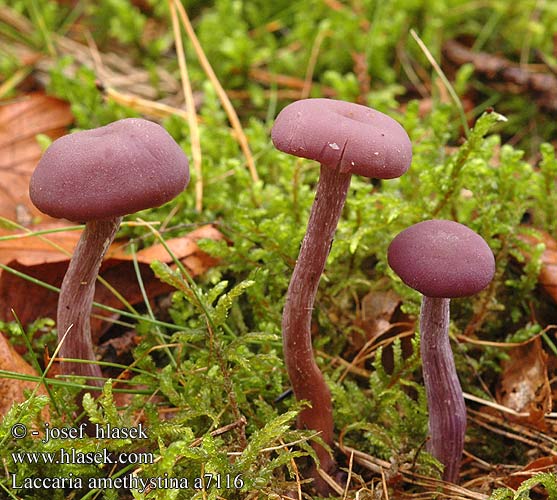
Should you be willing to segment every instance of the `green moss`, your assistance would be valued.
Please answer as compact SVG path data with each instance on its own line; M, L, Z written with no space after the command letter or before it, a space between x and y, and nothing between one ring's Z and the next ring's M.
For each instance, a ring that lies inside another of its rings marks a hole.
M357 322L362 298L375 291L394 290L400 298L400 317L410 325L418 313L420 296L400 282L386 264L386 250L392 238L407 226L429 218L448 218L466 224L483 236L496 254L497 270L493 284L478 297L452 301L451 333L500 342L524 340L538 333L542 325L532 323L532 307L554 307L536 287L543 245L527 246L518 236L521 231L554 233L557 226L557 162L551 141L555 131L554 119L539 114L526 95L508 95L479 79L469 64L455 73L453 85L459 97L474 91L482 98L467 116L471 129L464 133L457 105L439 102L443 92L435 91L426 111L410 92L412 67L428 86L429 63L407 32L413 27L439 61L444 40L458 35L474 37L477 50L502 51L510 59L534 46L551 62L553 47L544 33L554 33L557 14L553 3L487 1L480 6L463 0L429 0L363 1L354 3L220 0L213 2L185 2L205 50L224 88L247 91L247 98L235 100L261 180L252 183L244 157L213 88L209 84L189 43L186 47L192 84L201 97L199 109L204 189L203 212L196 212L191 187L168 206L140 213L142 220L168 222L164 238L185 235L196 226L212 222L227 239L200 241L200 248L219 259L219 265L192 282L184 272L156 262L152 270L175 289L163 323L139 314L131 318L142 341L134 350L128 380L107 385L99 401L85 400L83 407L93 422L133 428L139 417L150 430L147 442L116 440L101 445L114 453L142 451L154 454L155 462L117 472L93 465L15 463L12 453L19 451L59 452L67 443L40 444L35 438L12 439L10 431L15 423L43 426L41 411L50 407L50 426L67 426L83 386L80 381L52 381L52 400L36 395L11 410L0 425L0 457L17 478L70 474L96 478L134 471L142 477L202 477L206 472L237 480L234 488L210 487L205 498L271 498L273 494L290 493L296 486L292 459L311 454L308 431L292 430L300 405L291 399L276 400L289 386L281 353L280 324L284 297L306 225L319 170L315 163L289 157L273 149L268 136L275 114L287 101L278 82L265 83L252 70L305 79L312 52L320 38L313 78L312 96L330 86L339 97L368 103L398 118L412 138L414 157L410 171L400 179L377 182L355 177L320 286L313 319L318 360L332 389L337 436L342 431L345 444L403 467L414 466L416 471L439 478L439 464L422 450L428 424L415 339L406 353L399 338L381 351L374 342L359 375L343 369L354 357L353 331L369 340ZM158 67L178 76L166 2L158 2L152 11L123 0L86 3L80 22L90 30L99 48L118 47L149 71L153 86L159 82ZM70 102L77 129L96 127L138 112L109 101L97 85L95 71L62 56L50 66L48 92ZM505 354L492 347L455 343L456 362L467 392L488 397L478 378L493 389ZM10 40L26 40L36 50L48 52L48 33L63 30L69 11L48 0L10 5L38 28L29 39L3 29L0 34ZM520 463L525 450L472 426L468 434L471 449L485 461ZM52 322L45 320L26 326L27 337L44 332L28 351L28 359L41 366L44 345L52 345ZM162 123L191 157L188 123L179 116L170 116ZM526 498L537 479L551 492L554 487L551 476L539 476L517 492L498 490L491 498ZM156 240L146 227L123 227L121 234L146 247ZM118 497L116 490L81 491L51 493L54 498ZM135 498L203 498L201 491L159 491L154 495L134 493ZM156 22L163 34L155 44L145 43L141 36L147 22ZM0 324L18 346L25 340L19 324ZM353 58L356 53L365 64L371 87L362 86ZM9 75L18 70L15 57L0 60L0 72ZM520 130L531 130L516 147L506 141ZM83 452L93 451L95 444L85 440L71 444ZM20 498L44 498L36 492L18 491ZM3 476L0 486L8 493L11 482ZM392 369L385 369L385 359L393 359ZM371 479L362 467L354 471Z

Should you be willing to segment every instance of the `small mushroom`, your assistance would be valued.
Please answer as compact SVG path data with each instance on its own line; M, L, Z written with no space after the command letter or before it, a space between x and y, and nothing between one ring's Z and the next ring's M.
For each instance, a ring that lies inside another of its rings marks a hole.
M313 357L310 327L313 307L318 286L346 198L352 174L385 179L400 177L408 168L411 161L411 142L402 126L386 115L365 106L329 99L307 99L292 103L279 113L272 130L272 140L276 148L289 154L318 161L321 165L319 181L306 232L288 289L282 320L283 344L286 367L297 400L308 400L312 405L299 414L298 427L319 431L324 442L331 446L333 442L333 423L330 391ZM333 459L323 447L316 444L314 447L322 469L334 475L337 468ZM312 473L318 492L328 494L331 490L314 469Z
M443 480L457 484L466 428L466 408L461 387L456 370L448 333L450 299L476 294L487 286L494 276L495 264L493 253L483 238L466 226L450 220L429 220L414 225L399 233L390 244L388 251L388 263L405 284L423 294L420 318L422 368L429 412L429 429L430 439L427 445L428 451L444 465Z
M160 125L142 119L130 118L117 121L106 126L67 135L53 142L43 155L31 177L29 191L32 202L42 212L53 217L85 222L85 227L62 283L57 310L57 326L59 342L67 331L69 333L60 350L60 357L92 361L88 363L62 362L61 373L85 376L89 384L100 386L102 374L95 357L90 331L90 317L96 281L103 257L114 238L123 216L144 209L161 205L171 200L185 188L189 180L188 160L180 147Z

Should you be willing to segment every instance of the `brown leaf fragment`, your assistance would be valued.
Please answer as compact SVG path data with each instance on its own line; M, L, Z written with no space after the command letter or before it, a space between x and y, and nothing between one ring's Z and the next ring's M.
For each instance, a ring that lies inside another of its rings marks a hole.
M219 240L224 237L213 225L204 225L194 230L184 237L180 237L166 240L166 247L180 260L200 252L196 242L201 239L208 239ZM149 264L155 260L159 260L163 262L169 262L173 259L163 244L156 244L137 252L137 258L138 262ZM134 259L130 252L126 250L126 244L113 245L108 251L104 262L110 261L110 259L129 260ZM190 270L196 275L200 274L206 270L202 266L199 270L194 267ZM209 257L202 252L201 252L204 256Z
M351 333L351 343L357 351L362 348L365 343L373 340L385 333L390 327L393 314L400 303L400 297L392 290L386 291L373 291L364 296L361 301L361 306L357 317L354 322L360 332Z
M42 317L56 318L56 311L58 294L41 286L25 280L9 272L3 270L0 276L0 321L14 321L14 313L24 326ZM7 264L11 269L25 274L31 278L35 278L55 286L60 286L68 264L64 262L47 263L29 267L19 264L16 260Z
M552 395L548 377L547 362L548 357L543 349L540 337L536 337L523 345L508 349L510 359L504 363L502 372L496 392L496 398L497 402L520 413L525 413L529 416L522 417L505 415L509 420L524 423L528 423L540 428L545 428L544 415L550 411L552 406Z
M11 237L11 239L0 241L0 263L5 264L15 261L24 266L33 266L38 264L42 264L68 261L80 237L81 231L67 231L51 233L42 237L36 236L30 236L25 233L18 231L11 231L0 228L0 237ZM67 223L56 222L56 223L43 224L32 227L34 231L45 230L53 230L67 225Z
M367 334L368 339L375 337L381 334L390 327L392 315L400 303L400 297L392 290L386 291L374 291L368 294L362 299L361 310L361 320Z
M27 381L4 378L0 378L0 416L4 416L10 408L14 402L17 403L25 401L24 390L32 390L36 387L37 383ZM0 332L0 370L3 370L35 376L39 375L35 371L14 349L5 337ZM42 394L45 391L39 390Z
M41 317L56 318L58 294L45 288L6 271L1 271L0 276L0 320L9 321L14 320L12 308L24 326ZM69 264L69 256L51 247L46 240L37 241L37 236L23 239L31 250L28 254L23 246L15 251L12 240L0 242L0 255L4 260L9 251L3 253L4 244L11 246L12 260L7 263L9 267L26 275L59 288ZM119 242L110 249L101 268L101 276L132 305L143 302L143 297L133 265L133 255L126 251L126 245ZM166 244L177 258L182 262L193 278L200 275L216 264L217 260L202 252L197 245L196 241L202 238L221 239L223 235L213 226L207 225L196 229L186 236L167 240ZM162 244L157 244L136 253L139 270L148 297L152 298L173 291L171 287L157 279L149 265L155 260L171 263L173 259ZM109 321L115 314L94 307L91 322L91 332L95 343L110 325ZM95 292L95 302L120 309L125 307L115 295L107 288L99 282ZM78 231L63 233L55 233L46 237L50 240L56 240L64 243L63 247L71 252L79 237Z
M536 459L529 463L521 470L510 474L504 481L505 484L515 490L518 489L525 480L531 478L533 474L543 472L550 472L557 473L557 456L547 456Z
M37 134L43 134L55 139L67 133L67 127L74 121L69 105L64 101L48 96L43 93L38 92L0 104L0 216L23 223L28 223L31 216L41 216L42 220L50 220L47 216L40 214L30 201L28 194L29 178L42 154L41 149L35 138Z

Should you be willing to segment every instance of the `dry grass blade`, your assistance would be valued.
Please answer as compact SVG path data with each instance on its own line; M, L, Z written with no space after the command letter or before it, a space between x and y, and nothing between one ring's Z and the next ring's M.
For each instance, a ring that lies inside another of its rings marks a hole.
M320 30L316 36L312 47L310 57L306 71L306 74L304 80L304 84L300 98L303 99L307 98L310 96L312 84L313 76L319 53L322 44L325 39L329 34L329 30Z
M319 475L329 486L331 488L335 491L337 495L343 495L344 493L344 489L326 472L322 469L317 467L317 471Z
M431 498L432 493L436 494L435 498L449 498L453 500L487 500L488 496L481 493L470 490L464 487L419 474L407 469L394 469L391 463L372 456L343 444L341 439L338 445L342 452L349 456L353 457L354 462L376 474L379 474L387 480L391 478L394 474L399 474L404 482L411 485L419 486L428 490L422 495L428 495L421 498ZM419 493L414 497L410 494L407 498L420 498L423 493Z
M182 4L176 0L172 0L177 10L185 30L199 59L201 65L215 89L231 124L235 132L241 148L246 158L246 162L252 179L255 183L259 181L259 177L257 173L253 156L251 152L247 138L244 132L237 114L205 54L192 26L186 11Z
M182 41L182 35L177 14L175 5L173 0L169 0L169 4L172 21L173 30L179 65L182 87L185 99L188 121L190 132L190 138L192 149L192 155L194 170L196 172L195 193L195 206L197 211L201 213L203 201L202 153L200 142L200 136L195 109L194 98L187 68L186 58Z
M264 95L268 97L272 94L276 93L278 97L286 99L300 99L300 92L304 92L306 85L307 74L305 79L301 79L293 76L277 74L264 69L256 68L249 69L249 78L254 81L268 85L287 87L284 89L274 89L264 91ZM319 84L319 93L326 97L333 97L337 96L337 91L332 87ZM249 92L238 90L228 92L228 94L249 96ZM314 86L316 82L309 82Z
M352 478L353 472L353 468L354 456L351 452L348 465L347 478L345 487L343 495L343 499L349 498L348 497L349 488Z
M11 92L23 81L27 78L32 71L32 69L28 67L24 67L14 72L12 76L6 79L0 86L0 99L4 98L7 95Z
M103 90L106 97L117 103L127 107L129 107L146 116L158 119L162 119L174 115L179 116L188 121L189 114L181 109L159 102L146 99L136 95L121 92L109 86L104 86Z
M484 405L510 415L517 417L528 417L530 413L520 413L516 411L511 408L504 406L495 402L483 399L469 393L465 392L463 394L465 399L471 401Z
M460 117L463 129L467 137L470 131L468 125L464 109L461 101L456 92L441 68L425 44L414 30L411 28L410 33L436 72L446 88L459 112Z

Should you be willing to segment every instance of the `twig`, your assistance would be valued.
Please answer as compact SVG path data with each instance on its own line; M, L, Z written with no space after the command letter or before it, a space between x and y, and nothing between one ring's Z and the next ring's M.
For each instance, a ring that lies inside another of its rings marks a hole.
M468 414L470 419L476 424L490 431L503 436L523 443L533 448L536 448L551 456L557 456L557 451L553 450L554 440L543 434L533 432L521 425L507 422L500 418L480 412L468 408ZM541 441L548 441L551 445L550 447ZM505 427L511 430L506 430L500 427Z
M337 495L342 495L344 492L340 485L326 472L322 469L318 467L317 472L322 479L326 482L329 487L337 493Z
M390 462L372 456L348 446L344 445L340 437L338 445L339 449L347 455L351 455L358 464L367 469L386 478L387 479L395 473L399 474L405 482L409 484L422 486L430 491L435 491L439 494L441 490L453 500L459 499L468 500L487 500L488 496L451 483L447 483L441 480L425 476L405 469L399 468L395 469ZM428 495L427 498L432 498Z
M353 467L354 457L353 453L350 453L349 464L348 470L348 474L347 478L344 492L343 499L347 499L348 497L348 493L351 480L353 472Z
M169 105L147 99L138 95L122 92L116 89L112 86L118 81L118 77L113 74L106 66L103 59L111 56L101 54L94 40L88 31L84 33L89 47L92 61L95 68L95 72L100 80L96 87L108 98L121 105L129 107L147 116L158 118L164 118L169 116L176 115L186 120L190 120L190 113ZM136 72L136 79L141 81L143 77L142 73ZM127 73L126 78L129 82L131 75Z
M223 378L223 387L228 397L228 399L232 413L237 422L244 422L244 425L237 426L238 432L238 442L239 446L243 451L247 446L247 438L245 430L245 426L247 423L244 416L241 413L237 400L236 394L231 377L230 370L225 359L221 348L219 344L215 339L212 325L209 319L207 317L206 322L207 330L209 334L209 341L210 345L213 350Z
M240 419L215 430L210 432L211 437L215 437L221 435L235 429L240 428L244 428L247 423L244 417L241 415ZM198 446L202 443L203 439L201 436L190 443L189 447L194 447Z
M557 111L557 79L554 75L531 70L523 65L518 65L507 59L502 57L483 52L473 52L465 46L453 40L444 43L443 49L447 58L455 64L462 65L470 62L474 67L475 71L490 80L502 80L513 84L517 86L515 93L531 92L533 96L541 107L551 111Z
M490 407L497 410L511 415L515 417L521 417L525 418L529 416L529 413L519 413L512 409L494 402L480 398L469 393L464 392L463 394L465 399L471 401L482 404L482 405Z
M284 93L283 97L287 98L290 96L289 91L295 92L298 90L303 90L306 84L303 79L292 76L272 73L264 69L256 68L249 69L248 77L252 80L266 84L272 84L285 87L287 89L276 91ZM319 93L326 97L333 97L337 94L336 90L329 86L319 85ZM299 99L300 95L299 92L291 97L291 99ZM234 92L242 92L229 90L228 93L231 94Z

